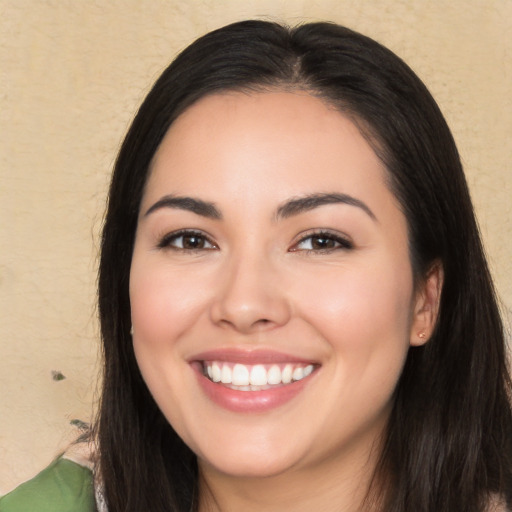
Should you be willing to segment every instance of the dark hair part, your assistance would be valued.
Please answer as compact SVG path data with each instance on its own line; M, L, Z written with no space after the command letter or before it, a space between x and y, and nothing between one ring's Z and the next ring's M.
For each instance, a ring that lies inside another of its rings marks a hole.
M355 121L389 171L389 184L408 220L411 260L417 281L422 279L432 264L440 261L445 271L439 317L434 334L426 346L411 348L399 384L370 498L385 512L482 512L493 495L512 501L512 417L503 328L458 153L446 122L425 86L396 55L371 39L335 24L313 23L290 29L271 22L245 21L206 34L184 50L160 76L140 108L123 143L114 169L103 233L99 277L99 308L104 349L104 384L97 430L99 445L99 470L109 511L187 511L193 509L197 484L197 459L169 425L152 398L138 370L130 335L129 273L139 208L152 158L172 122L195 101L212 93L233 90L251 91L301 89L321 98Z

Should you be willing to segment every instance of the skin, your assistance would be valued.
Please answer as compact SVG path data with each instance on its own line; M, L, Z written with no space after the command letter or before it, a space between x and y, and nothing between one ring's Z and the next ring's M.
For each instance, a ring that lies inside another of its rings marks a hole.
M320 100L305 93L277 92L259 93L224 93L203 98L182 114L170 128L156 154L142 201L131 270L130 283L134 349L143 377L165 417L199 458L201 510L357 510L365 494L392 403L392 396L410 346L426 343L434 325L442 276L437 267L415 289L408 250L407 221L385 183L386 169L353 123ZM209 349L234 349L249 351L260 349L275 350L316 363L316 369L299 394L281 406L262 412L232 412L216 404L202 391L189 359ZM276 214L284 203L308 194L347 194L361 204L327 203L282 217ZM222 218L211 218L178 206L152 206L170 194L212 202ZM195 239L172 234L184 229L197 231L196 249L183 250L183 242L190 245Z

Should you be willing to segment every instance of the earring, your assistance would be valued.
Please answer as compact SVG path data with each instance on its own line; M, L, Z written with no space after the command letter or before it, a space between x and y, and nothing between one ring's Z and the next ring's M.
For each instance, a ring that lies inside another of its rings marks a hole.
M418 333L418 337L423 340L426 338L426 334L425 331L422 331Z

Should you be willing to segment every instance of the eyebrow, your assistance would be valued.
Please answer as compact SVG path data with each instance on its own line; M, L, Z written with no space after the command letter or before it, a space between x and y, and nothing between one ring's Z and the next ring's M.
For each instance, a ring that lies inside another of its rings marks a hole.
M200 199L183 196L168 195L161 198L146 211L144 215L145 217L158 210L164 208L179 209L188 211L204 217L216 220L222 219L222 214L212 202L208 202Z
M316 193L297 198L292 199L286 202L277 209L276 214L276 219L285 219L325 205L336 204L345 204L359 208L365 212L372 220L376 221L377 219L375 215L369 207L362 201L349 195L340 193Z
M306 212L324 205L335 204L344 204L360 208L373 220L377 220L376 216L368 206L362 201L346 194L336 193L316 193L297 198L292 199L279 206L275 215L276 220L283 219ZM152 213L160 209L166 208L186 210L201 216L215 220L221 220L223 216L214 203L186 196L180 196L168 195L161 198L148 209L144 215L146 217Z

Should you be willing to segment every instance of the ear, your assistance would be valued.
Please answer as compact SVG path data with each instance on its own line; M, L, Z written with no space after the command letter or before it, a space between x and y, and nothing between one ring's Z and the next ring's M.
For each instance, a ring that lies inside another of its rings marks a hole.
M419 285L416 294L412 320L411 324L410 341L410 346L420 346L426 343L430 338L435 327L439 311L439 307L444 277L444 272L441 262L436 261L430 268L424 279Z

